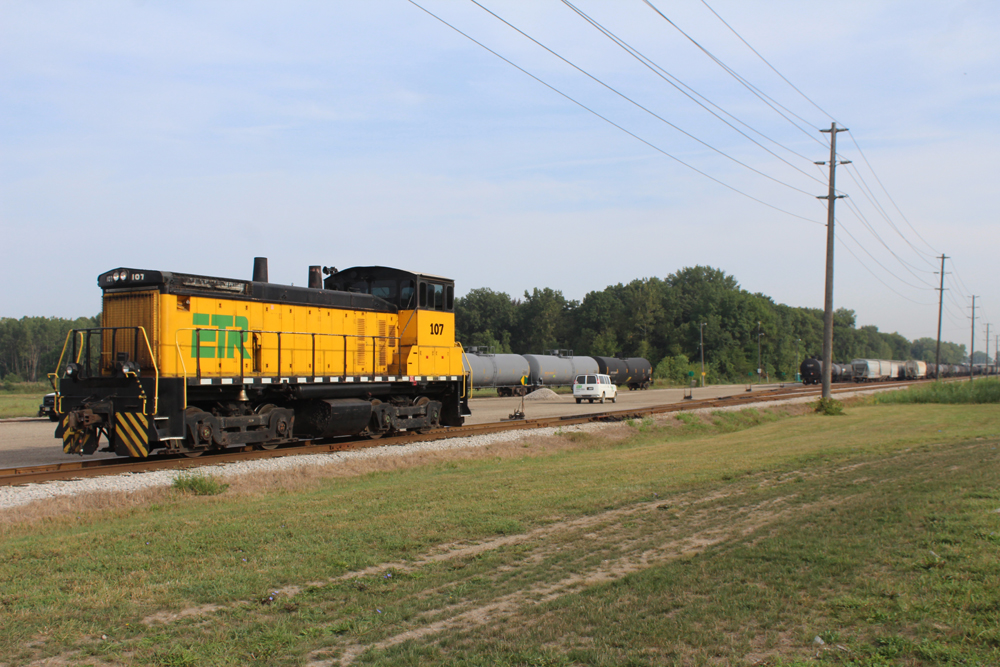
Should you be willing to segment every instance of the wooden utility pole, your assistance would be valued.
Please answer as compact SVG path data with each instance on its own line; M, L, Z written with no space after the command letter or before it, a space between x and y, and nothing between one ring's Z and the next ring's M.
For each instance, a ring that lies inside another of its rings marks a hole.
M833 329L833 292L835 224L835 200L844 196L835 194L836 138L837 132L846 131L848 128L837 128L835 121L829 130L819 130L831 134L829 169L829 187L827 196L820 196L816 198L828 200L828 210L824 315L823 365L822 372L822 398L827 399L831 398L831 384ZM815 164L828 164L822 161ZM846 164L850 161L844 161L840 164Z
M990 327L990 323L987 323L986 328L986 336L985 355L986 353L985 365L988 366L989 364L988 351L989 331Z
M946 256L943 252L941 259L941 285L939 289L939 316L937 336L936 361L936 380L940 380L940 364L941 328L942 324L944 280L945 272L944 268Z
M976 296L972 294L972 307L971 305L972 313L972 326L970 346L970 382L974 381L973 364L974 355L975 323L975 300Z

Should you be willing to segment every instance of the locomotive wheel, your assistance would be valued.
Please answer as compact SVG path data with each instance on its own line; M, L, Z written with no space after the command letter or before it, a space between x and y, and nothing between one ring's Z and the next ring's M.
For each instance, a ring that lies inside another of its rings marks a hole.
M366 434L370 439L375 440L380 439L384 435L385 431L375 431L371 430L371 425L367 430ZM373 399L370 401L373 408L373 414L374 412L374 408L382 403L382 401L378 399ZM374 413L373 418L374 420Z
M254 411L258 414L263 415L267 414L277 407L273 404L263 404ZM257 450L273 450L278 447L278 443L256 443L253 448Z
M427 417L428 425L422 428L416 429L418 433L424 433L437 428L440 426L440 407L427 407ZM427 405L432 401L427 397L419 397L414 400L414 405L418 405L422 406Z
M185 417L195 417L200 414L208 414L199 408L190 406L185 409ZM201 425L199 429L208 428L207 436L206 438L204 433L199 433L198 435L200 439L209 441L209 447L211 447L211 428L206 425ZM186 456L190 458L194 458L202 455L207 449L187 451L181 452Z

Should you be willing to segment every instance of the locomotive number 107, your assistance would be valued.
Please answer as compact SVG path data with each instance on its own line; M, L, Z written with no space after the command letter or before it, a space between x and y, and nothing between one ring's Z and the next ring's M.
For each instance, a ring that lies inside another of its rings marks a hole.
M431 323L430 328L431 326L431 335L443 335L444 325L443 323Z

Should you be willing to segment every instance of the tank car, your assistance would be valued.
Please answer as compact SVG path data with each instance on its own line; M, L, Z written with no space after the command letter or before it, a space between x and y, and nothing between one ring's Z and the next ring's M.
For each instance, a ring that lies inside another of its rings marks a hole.
M66 453L92 454L105 438L108 450L122 456L145 457L155 452L197 454L234 445L270 448L296 439L365 434L375 437L388 432L461 424L469 411L461 348L454 342L454 282L447 278L384 267L357 267L339 272L331 268L325 281L318 266L310 267L308 288L274 284L267 281L266 259L256 259L253 281L119 267L98 277L103 294L102 327L70 331L64 351L70 355L52 377L57 386L56 409L62 417L55 431Z
M803 385L812 385L822 383L822 361L814 358L807 358L801 363L799 371L802 378Z
M496 354L484 349L470 348L463 357L463 365L473 388L483 388L496 389L500 396L524 395L531 389L528 385L530 370L527 360L523 356L514 354Z
M803 385L812 385L821 384L823 363L820 359L812 358L807 358L802 363L799 370L802 380ZM831 382L843 382L850 381L853 377L854 371L851 364L832 363L831 366Z
M614 357L595 356L593 358L598 365L598 373L608 375L616 385L623 385L625 379L628 375L628 369L624 360Z
M523 355L529 366L529 384L534 386L551 385L572 385L577 375L598 373L598 365L593 357L573 356L571 350L552 350L547 353L539 355L531 354Z
M652 366L650 362L643 358L626 358L624 362L626 369L626 375L624 383L631 390L635 390L648 389L652 379Z

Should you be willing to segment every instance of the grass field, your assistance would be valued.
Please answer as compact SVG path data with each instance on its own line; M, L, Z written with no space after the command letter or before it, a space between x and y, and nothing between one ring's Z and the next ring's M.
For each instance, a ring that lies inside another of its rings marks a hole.
M358 467L330 477L293 475L240 478L227 487L187 483L142 494L61 500L0 514L0 664L20 665L51 658L54 664L177 665L845 665L1000 665L1000 455L1000 414L990 405L853 405L836 418L784 409L645 420L597 434L569 433L464 455L442 453Z
M0 419L24 417L36 417L38 413L38 409L42 402L43 397L46 392L30 394L0 392Z

